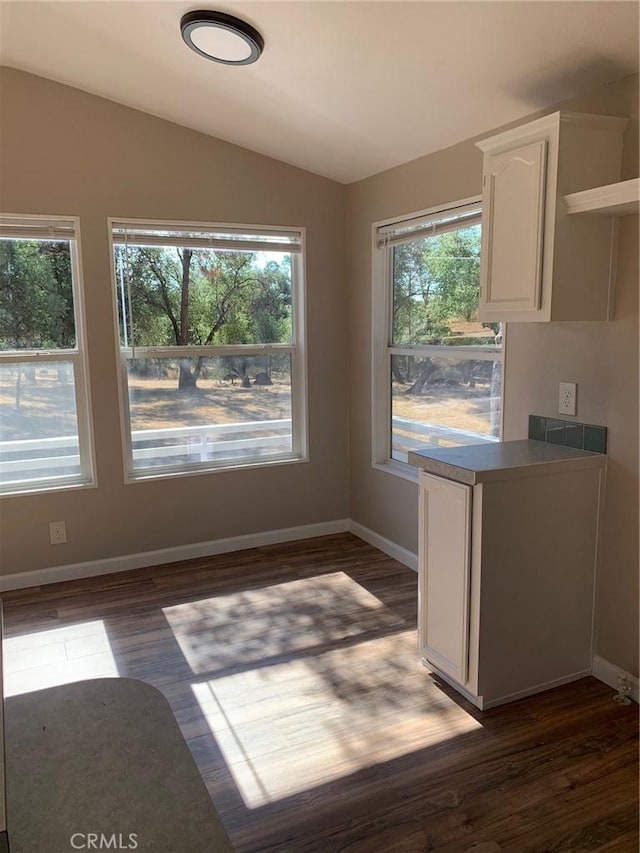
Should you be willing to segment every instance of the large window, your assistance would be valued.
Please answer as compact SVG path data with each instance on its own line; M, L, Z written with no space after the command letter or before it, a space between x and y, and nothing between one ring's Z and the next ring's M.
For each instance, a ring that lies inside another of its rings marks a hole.
M73 218L16 217L2 216L0 220L0 492L9 493L91 484L93 474L82 316L82 293L78 255L78 220Z
M130 479L306 459L305 364L303 342L303 230L236 226L112 221L111 226L113 243L115 294L120 341L124 435Z
M478 322L481 216L479 201L466 201L441 209L374 226L373 385L373 464L401 468L397 463L406 463L409 451L422 447L443 447L498 440L500 434L502 383L502 330L499 325Z

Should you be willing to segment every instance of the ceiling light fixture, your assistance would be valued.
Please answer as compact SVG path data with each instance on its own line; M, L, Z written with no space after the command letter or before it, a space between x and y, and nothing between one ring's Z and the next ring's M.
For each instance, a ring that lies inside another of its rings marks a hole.
M226 13L205 10L186 13L181 19L180 26L183 39L188 46L202 57L228 65L247 65L256 61L261 55L265 43L260 33L244 21Z

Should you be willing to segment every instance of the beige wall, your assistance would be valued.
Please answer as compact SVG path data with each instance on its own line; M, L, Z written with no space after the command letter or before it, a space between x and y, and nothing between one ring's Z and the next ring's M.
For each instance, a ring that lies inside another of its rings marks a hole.
M344 186L293 167L97 97L13 69L2 69L0 80L0 205L6 212L80 215L98 480L98 489L0 499L1 572L5 574L347 517L349 513L347 442L348 389L344 273ZM300 226L307 227L307 271L310 463L124 484L115 365L116 357L106 220L107 215ZM48 540L48 521L63 519L67 522L68 544L52 547Z
M614 323L549 324L513 324L509 325L505 378L505 439L526 438L528 413L556 415L558 381L566 378L579 382L579 420L609 426L609 471L602 534L602 550L597 603L597 654L637 675L638 667L638 217L630 217L622 222L619 245L619 275ZM471 140L348 186L347 194L348 276L350 294L351 390L350 424L351 438L351 518L413 552L417 547L417 485L371 468L370 391L371 222L481 194L482 156ZM634 117L625 135L623 178L638 175L637 77L627 79L564 105L572 109Z

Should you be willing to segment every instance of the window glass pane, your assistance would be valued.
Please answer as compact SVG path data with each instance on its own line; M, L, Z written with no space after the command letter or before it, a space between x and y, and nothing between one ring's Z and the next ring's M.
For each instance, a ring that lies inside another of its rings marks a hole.
M153 468L223 463L230 460L239 464L292 453L291 402L291 362L289 353L269 355L179 359L164 358L128 360L127 364L134 470Z
M392 458L406 463L408 451L423 447L443 447L477 443L486 440L497 441L499 436L502 365L500 360L478 360L462 357L457 359L403 355L391 355L391 412Z
M275 343L290 343L292 338L291 254L272 251L227 251L168 247L114 246L121 342L125 347Z
M393 246L392 323L392 339L394 344L468 344L487 343L486 337L492 338L497 326L488 329L476 321L479 298L480 245L481 225L463 227L432 237L427 237Z
M79 449L73 364L68 361L56 362L0 365L0 478L4 487L38 480L59 477L78 477L80 473Z
M46 241L22 239L0 239L0 350L73 348L76 344L73 299L71 256L69 241Z

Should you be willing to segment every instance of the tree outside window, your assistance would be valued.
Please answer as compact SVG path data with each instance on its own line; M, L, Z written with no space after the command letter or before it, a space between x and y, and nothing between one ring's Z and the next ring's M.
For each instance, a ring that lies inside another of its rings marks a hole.
M381 389L382 379L374 375L374 399L378 408L374 426L374 464L385 459L406 462L410 450L428 446L450 446L497 439L499 435L502 371L502 331L499 324L478 323L481 232L479 205L467 205L457 216L455 208L379 227L376 252L382 257L376 267L381 280L373 291L378 319L388 316L388 341L375 359L386 367L387 393ZM386 440L380 433L385 422L390 428Z
M196 232L144 227L132 223L114 233L115 280L121 347L125 362L130 448L131 474L174 472L301 458L304 441L295 422L300 420L297 398L304 397L299 313L302 308L300 237L283 236L276 246L270 232L238 234L236 230L208 232L202 226Z

